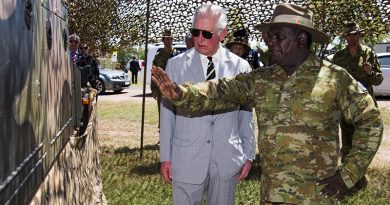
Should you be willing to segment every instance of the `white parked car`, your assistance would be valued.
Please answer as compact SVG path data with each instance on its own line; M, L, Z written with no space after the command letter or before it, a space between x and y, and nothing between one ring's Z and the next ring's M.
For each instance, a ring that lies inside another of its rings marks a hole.
M373 87L375 96L390 96L390 53L377 53L378 58L383 74L384 79L381 85Z
M164 48L163 44L157 44L148 48L147 61L146 69L147 69L146 83L149 84L150 84L151 80L151 70L153 61L156 54ZM187 50L187 49L184 43L174 43L173 46L173 48L177 50L179 53L184 52ZM140 72L140 75L138 79L144 80L143 74L144 76L144 71Z
M390 53L377 53L377 55L383 75L384 79L380 86L373 86L374 95L377 96L390 96ZM327 60L331 61L334 55L334 54L327 56Z

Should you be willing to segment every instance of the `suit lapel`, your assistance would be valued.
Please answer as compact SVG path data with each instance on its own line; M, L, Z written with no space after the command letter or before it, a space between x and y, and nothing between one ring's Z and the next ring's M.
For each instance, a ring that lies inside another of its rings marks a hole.
M192 49L191 51L187 53L186 66L187 71L189 71L190 75L185 75L188 76L190 81L195 82L201 82L205 81L205 76L204 74L200 56L198 52L197 53L195 49Z
M218 78L222 78L225 77L226 73L229 73L229 68L231 68L231 66L229 66L229 63L231 63L231 58L230 54L228 50L224 48L221 48L221 53L220 51L221 59L219 62L219 67Z

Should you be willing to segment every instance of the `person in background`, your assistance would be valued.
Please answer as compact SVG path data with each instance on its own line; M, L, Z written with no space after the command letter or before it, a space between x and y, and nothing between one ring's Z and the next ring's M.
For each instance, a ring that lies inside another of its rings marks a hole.
M380 85L383 80L383 75L375 52L368 47L361 44L361 40L364 30L360 29L359 25L354 22L350 22L345 24L342 35L347 42L347 47L337 52L336 52L332 60L336 64L346 69L349 74L368 90L368 92L375 101L375 97L373 91L373 85ZM355 129L355 125L347 122L343 119L340 124L342 135L342 144L341 152L342 154L341 159L343 162L352 148ZM367 179L364 175L351 190L351 194L356 191L366 187L367 183Z
M99 77L100 71L97 63L96 58L89 53L89 47L86 43L82 43L79 49L78 59L76 65L81 69L82 69L82 82L86 81L84 80L83 79L86 79L93 88L96 88L96 82ZM87 76L86 78L83 76ZM85 83L81 83L84 84L85 87Z
M190 49L194 47L194 44L193 37L191 33L188 33L185 38L185 42L187 50L188 49Z
M130 63L130 70L132 74L132 84L137 84L137 82L138 72L142 70L141 69L139 63L136 59L137 58L133 57L131 62Z
M161 173L164 181L172 184L173 192L173 204L180 205L201 205L206 194L206 204L219 205L233 205L236 187L238 182L248 176L255 155L255 140L254 135L252 113L250 108L238 105L228 109L211 112L190 112L180 107L176 107L163 98L161 107L160 148ZM219 6L212 4L206 4L199 7L194 14L191 32L194 39L194 49L190 49L174 58L169 59L166 69L166 73L179 84L187 81L200 82L210 79L220 79L224 77L231 77L243 72L251 71L250 65L243 59L233 54L221 46L221 42L227 34L227 20L226 11Z
M252 68L252 69L256 69L260 67L259 61L259 57L257 52L249 47L249 30L246 28L242 28L233 32L233 38L236 40L241 39L243 40L238 40L245 44L251 49L247 53L242 57L248 61Z
M244 38L240 37L235 37L233 41L226 43L226 48L228 48L231 52L244 59L245 59L251 49L247 44L245 44Z
M68 39L70 50L70 59L73 64L76 65L76 63L77 63L80 51L79 52L80 38L77 34L73 34L69 36Z
M157 53L153 61L153 65L160 67L165 70L167 63L168 59L172 57L177 55L178 53L172 46L173 41L173 37L171 31L169 30L165 30L162 32L162 36L161 38L164 45L163 49ZM155 82L151 82L150 86L151 86L152 97L157 100L158 111L159 115L159 122L158 127L160 127L160 111L161 93L158 88L154 83Z
M276 6L271 21L255 26L262 32L267 32L269 36L269 50L275 65L248 73L239 74L235 77L219 79L197 84L187 83L178 86L161 68L152 67L152 79L163 93L164 97L178 107L184 108L189 112L217 111L241 105L248 105L255 108L257 116L259 153L262 173L261 178L261 195L260 204L324 204L329 205L338 204L337 200L344 196L347 190L356 184L365 173L380 145L383 133L383 125L380 113L367 89L362 86L344 69L318 57L310 50L312 43L324 43L328 41L327 35L313 27L313 14L308 8L292 4L285 3ZM342 164L338 165L339 151L339 124L342 118L355 125L352 147Z

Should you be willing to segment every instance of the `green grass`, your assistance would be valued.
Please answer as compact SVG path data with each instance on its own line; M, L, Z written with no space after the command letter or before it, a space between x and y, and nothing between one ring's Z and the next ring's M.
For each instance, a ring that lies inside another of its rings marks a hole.
M101 155L101 159L103 178L103 191L110 205L137 205L172 204L172 191L170 185L162 181L159 169L159 155L158 146L149 146L144 146L143 159L139 159L140 153L139 148L133 149L126 147L115 148L109 147L102 147ZM386 205L390 204L390 170L378 169L369 169L367 173L370 180L369 186L364 190L359 191L354 195L343 200L340 204L351 205ZM115 103L100 102L99 106L98 119L124 121L136 124L141 122L141 103L137 102ZM246 180L239 182L236 194L236 204L243 205L259 204L260 191L260 167L259 160L257 157L253 164L249 177ZM155 102L147 102L145 120L149 123L153 125L151 129L156 129L157 125L156 116L157 116ZM386 126L390 124L390 110L382 109L382 115Z
M120 103L112 102L105 102L99 103L98 108L98 118L104 120L115 122L127 122L140 123L142 118L142 103L137 101L132 103L126 102L118 102ZM145 103L145 124L157 124L157 110L156 101L149 102L147 100Z
M389 125L390 123L390 110L385 108L381 108L380 110L383 121L383 122L385 125Z

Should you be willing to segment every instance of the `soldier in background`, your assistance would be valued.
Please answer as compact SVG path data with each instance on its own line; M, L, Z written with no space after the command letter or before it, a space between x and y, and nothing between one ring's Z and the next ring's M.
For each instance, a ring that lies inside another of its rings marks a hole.
M167 63L168 59L178 54L178 52L174 49L172 45L173 41L173 37L171 31L169 30L164 30L162 33L162 41L164 45L164 49L157 53L153 61L153 65L157 66L165 70ZM160 119L160 109L161 93L158 88L154 83L155 82L151 82L151 87L152 97L157 100L157 102L159 117ZM158 126L159 128L160 126L160 122Z
M257 52L249 47L249 32L247 28L242 28L238 30L233 32L233 37L235 40L241 39L243 40L242 43L246 44L250 49L242 58L246 59L250 65L251 65L252 69L256 69L260 67L259 61L259 57ZM238 40L240 41L242 40Z
M343 31L343 36L347 42L347 47L335 53L332 62L344 68L363 86L368 90L368 92L375 101L375 97L373 91L373 85L380 85L383 80L383 76L376 54L368 47L361 44L361 40L364 30L360 29L358 24L352 22L345 24ZM354 124L347 123L344 118L340 124L342 135L342 143L341 154L342 152L341 160L344 161L352 147L352 140L355 130ZM363 188L367 186L367 180L365 176L363 176L356 185L354 190L350 190L353 192Z
M235 37L233 41L226 43L226 48L228 48L231 52L244 59L247 57L251 49L245 42L244 38L240 36L236 37ZM252 64L250 64L253 70Z
M262 173L261 178L261 205L268 204L320 204L333 205L353 186L363 177L381 142L383 131L383 125L380 113L374 101L365 88L361 86L341 67L319 58L309 50L313 42L324 43L329 40L326 34L316 29L312 21L313 13L305 7L292 4L280 4L275 8L273 16L270 22L256 26L260 31L268 33L270 53L275 64L257 72L240 74L233 78L220 79L197 84L186 83L179 86L171 80L165 72L157 67L152 67L153 80L159 87L166 99L170 100L177 106L181 106L191 111L228 109L239 104L254 107L257 115L259 155ZM339 150L339 123L342 117L357 126L354 133L354 142L343 163L338 166Z

